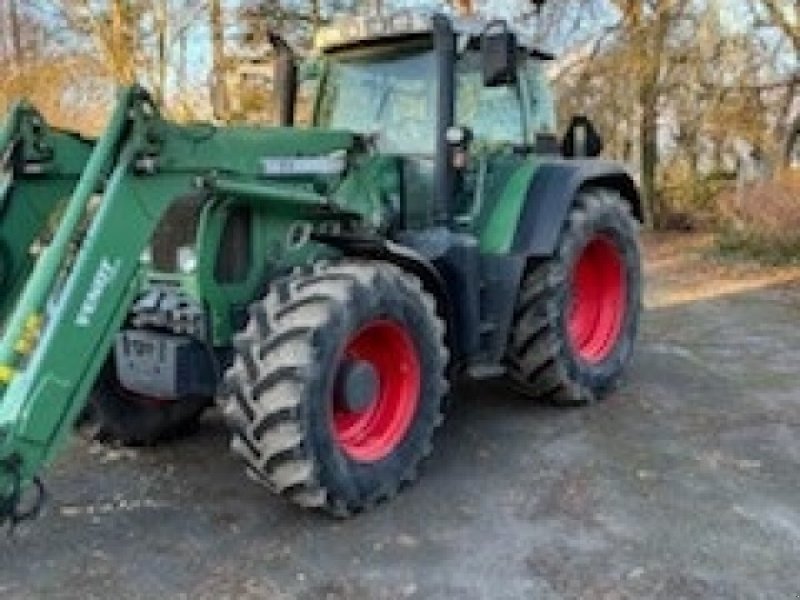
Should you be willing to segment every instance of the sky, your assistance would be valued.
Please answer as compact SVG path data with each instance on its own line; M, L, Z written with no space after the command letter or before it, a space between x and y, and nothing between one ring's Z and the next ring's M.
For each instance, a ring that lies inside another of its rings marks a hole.
M609 0L600 0L593 4L593 9L577 15L577 19L570 18L568 28L555 31L547 30L550 34L543 43L545 49L559 54L569 50L569 46L575 44L576 40L586 41L615 21L617 15ZM189 76L194 86L207 86L211 63L210 37L205 12L200 12L198 21L189 31L189 41L188 46L190 71ZM747 13L744 3L739 0L695 0L699 2L713 2L718 4L723 23L733 31L742 28L747 19ZM529 0L476 0L477 7L495 17L512 17L520 11L530 6ZM442 6L441 0L384 0L384 5L393 8L407 8L416 7L432 9ZM231 14L242 5L241 0L222 0L227 12ZM788 54L781 69L788 71L799 67ZM564 0L552 0L550 10L561 9L566 4ZM768 43L775 43L777 37L767 35L765 39ZM305 0L296 0L299 7L305 4ZM236 42L229 42L232 46Z

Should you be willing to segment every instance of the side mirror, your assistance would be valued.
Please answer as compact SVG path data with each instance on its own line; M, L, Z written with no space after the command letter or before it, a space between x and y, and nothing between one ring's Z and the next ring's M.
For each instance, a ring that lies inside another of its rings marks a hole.
M507 24L503 21L493 21L487 25L482 37L481 44L483 79L485 87L497 87L516 84L517 80L517 42L515 34L509 30Z
M604 148L604 142L596 128L589 118L581 115L573 117L571 121L562 145L562 153L565 157L572 158L594 158L600 155Z

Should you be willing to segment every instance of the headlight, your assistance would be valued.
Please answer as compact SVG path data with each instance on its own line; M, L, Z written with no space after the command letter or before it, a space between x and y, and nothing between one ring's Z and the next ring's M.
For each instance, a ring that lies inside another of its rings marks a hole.
M178 248L177 253L177 262L180 272L186 274L190 274L194 272L197 266L197 259L194 247L190 246L183 246Z

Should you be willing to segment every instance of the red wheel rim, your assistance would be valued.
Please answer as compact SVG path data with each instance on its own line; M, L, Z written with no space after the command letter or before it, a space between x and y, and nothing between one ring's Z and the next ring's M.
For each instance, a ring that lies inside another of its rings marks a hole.
M391 320L379 320L362 327L347 343L340 361L340 366L347 360L367 361L374 368L378 378L378 390L367 408L359 413L351 411L333 394L333 425L335 437L342 450L353 459L363 462L374 462L385 458L401 443L410 427L418 405L421 381L419 358L413 341L403 326Z
M581 359L590 364L600 363L611 354L619 338L627 308L627 283L623 257L616 244L606 236L598 235L589 241L576 261L571 278L571 297L568 318L568 334L573 349Z

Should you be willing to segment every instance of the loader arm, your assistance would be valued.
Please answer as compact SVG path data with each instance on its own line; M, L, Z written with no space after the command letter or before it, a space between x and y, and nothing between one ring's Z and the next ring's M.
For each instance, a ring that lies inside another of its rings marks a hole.
M300 133L278 129L218 128L207 125L178 126L161 119L147 93L136 86L122 92L107 130L95 146L90 159L70 199L52 242L44 249L7 324L0 346L0 460L0 519L17 519L20 497L46 463L52 459L70 433L139 287L140 259L166 209L181 197L198 194L203 202L240 197L269 209L273 220L290 224L293 220L353 222L360 215L338 208L333 200L309 187L265 180L263 158L270 153L298 155L313 137L315 153L328 154L352 148L354 136L346 132ZM102 199L95 215L86 208L103 183ZM82 226L90 223L84 239L80 239Z
M49 127L40 114L27 103L21 102L13 107L0 132L0 323L5 321L19 296L33 267L37 240L44 239L57 220L59 210L65 205L88 161L93 147L93 141L73 133Z

